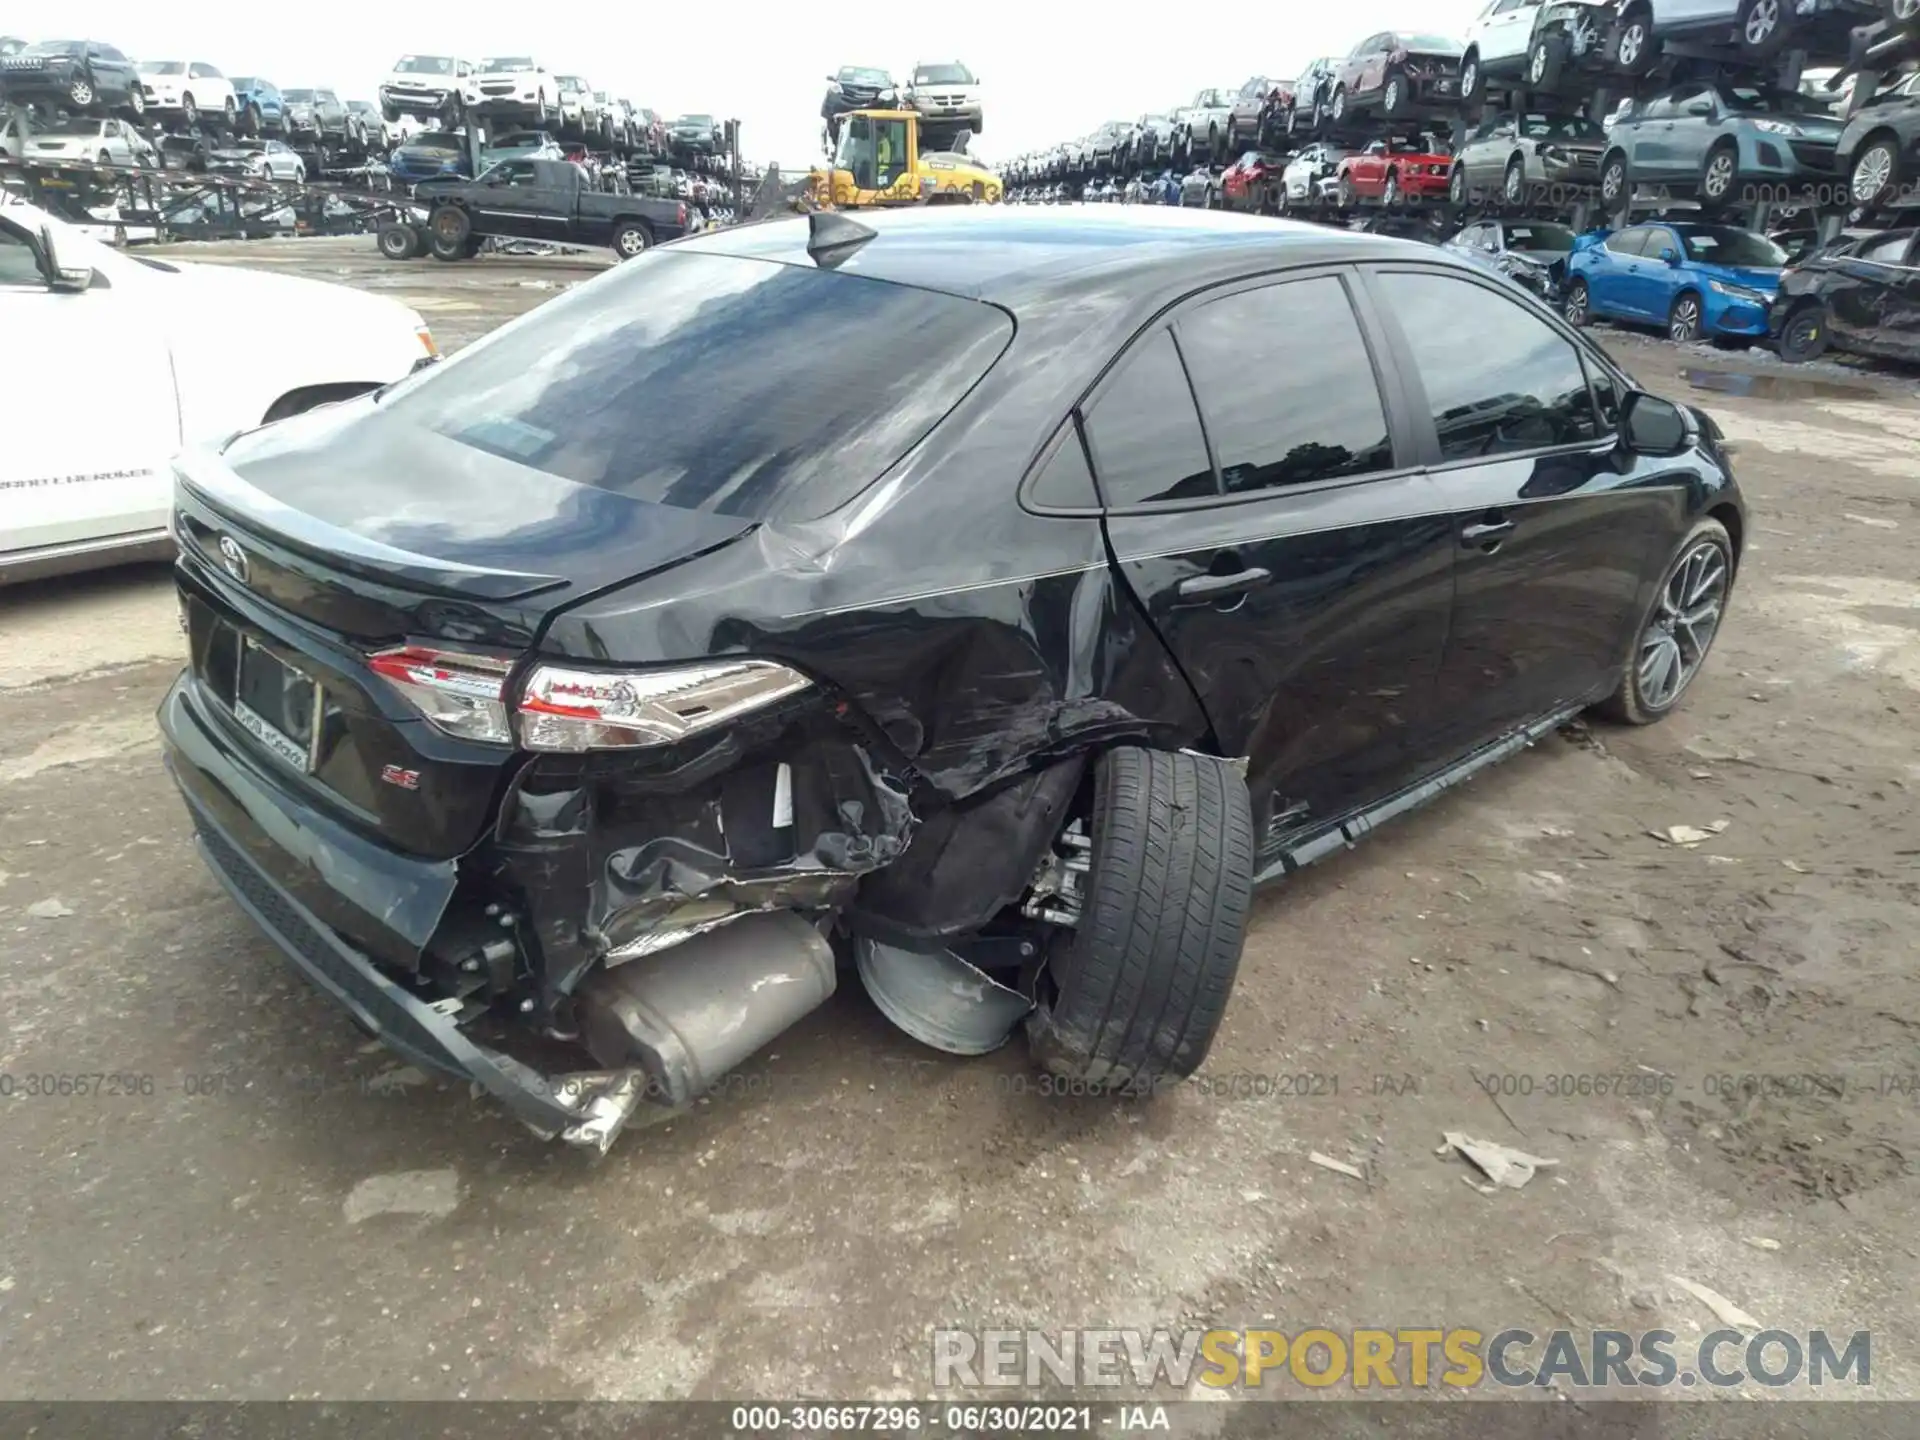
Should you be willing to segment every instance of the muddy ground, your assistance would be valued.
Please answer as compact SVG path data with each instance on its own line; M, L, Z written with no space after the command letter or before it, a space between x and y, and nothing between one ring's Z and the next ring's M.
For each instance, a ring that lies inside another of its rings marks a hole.
M928 1393L931 1326L1241 1325L1671 1328L1686 1342L1719 1323L1673 1276L1712 1288L1770 1327L1874 1331L1874 1395L1920 1395L1920 1179L1919 815L1920 417L1915 380L1675 348L1615 332L1607 341L1648 387L1708 403L1735 439L1754 522L1729 621L1685 709L1657 728L1570 730L1260 900L1230 1015L1199 1084L1140 1106L1043 1096L1018 1044L979 1062L936 1056L890 1028L849 978L836 999L679 1122L626 1135L604 1162L535 1141L489 1103L395 1064L298 980L203 870L158 757L150 717L181 656L165 574L121 573L0 594L0 1169L8 1178L0 1222L0 1390L13 1397L880 1397ZM198 248L195 257L277 265L403 295L452 347L548 297L597 263L385 264L362 239ZM1462 1160L1434 1153L1455 1129L1559 1161L1521 1189L1482 1194ZM31 1093L33 1076L127 1076L87 1096ZM1691 849L1649 831L1727 825ZM1357 1179L1308 1161L1314 1151L1359 1169Z

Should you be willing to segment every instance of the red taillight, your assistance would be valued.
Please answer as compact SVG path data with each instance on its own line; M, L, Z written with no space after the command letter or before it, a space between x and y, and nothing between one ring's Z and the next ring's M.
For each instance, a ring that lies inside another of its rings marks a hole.
M682 201L678 207L678 223L683 227L688 224L689 214L687 205Z
M458 737L500 744L513 743L503 689L511 662L497 658L409 645L368 656L369 669L393 685L436 728Z

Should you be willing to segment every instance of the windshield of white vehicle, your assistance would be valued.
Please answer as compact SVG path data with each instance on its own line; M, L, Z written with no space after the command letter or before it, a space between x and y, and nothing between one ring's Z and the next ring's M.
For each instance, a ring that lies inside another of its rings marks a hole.
M936 64L917 68L914 75L913 84L917 86L938 85L970 85L976 82L969 69L960 64Z
M175 76L183 74L185 70L185 62L163 61L145 61L136 66L138 73L150 75Z
M535 70L536 66L531 58L522 56L484 58L480 63L480 70L484 72L514 72Z
M1778 245L1758 233L1731 227L1694 225L1683 227L1675 227L1688 258L1703 262L1730 266L1767 268L1785 266L1787 259L1786 252Z
M393 65L393 73L406 74L419 74L452 75L454 68L454 60L446 57L422 56L406 55Z
M1534 253L1571 253L1576 235L1570 227L1552 222L1533 222L1526 224L1509 224L1506 234L1508 249Z
M411 424L545 472L651 503L752 518L823 515L855 496L923 438L995 363L1013 334L1010 319L993 306L943 293L800 266L665 249L629 261L600 279L573 289L394 393L381 407L394 422Z

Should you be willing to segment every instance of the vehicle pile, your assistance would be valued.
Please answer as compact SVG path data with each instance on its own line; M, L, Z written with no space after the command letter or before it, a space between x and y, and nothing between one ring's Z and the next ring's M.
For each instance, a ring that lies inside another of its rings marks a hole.
M1102 125L1086 135L1015 159L1002 170L1012 203L1079 201L1217 206L1409 233L1447 242L1560 306L1576 324L1597 317L1657 327L1674 339L1771 340L1790 361L1836 350L1920 360L1920 297L1912 279L1920 249L1920 13L1910 0L1833 0L1798 7L1765 0L1489 0L1464 36L1381 31L1283 81L1255 75L1236 89L1203 89L1184 105Z
M336 87L282 87L261 76L234 76L202 60L134 60L104 41L8 42L0 59L0 182L79 223L102 223L163 238L371 229L403 212L392 201L422 179L467 178L506 158L556 159L574 163L595 190L688 201L710 224L731 220L737 147L732 126L702 113L670 120L572 75L551 73L532 57L399 56L377 90L377 100L344 99ZM306 193L324 180L335 194Z

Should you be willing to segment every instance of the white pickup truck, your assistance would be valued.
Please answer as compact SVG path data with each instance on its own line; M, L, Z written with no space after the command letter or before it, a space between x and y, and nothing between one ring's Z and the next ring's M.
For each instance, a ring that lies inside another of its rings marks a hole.
M29 204L0 197L0 393L7 396L6 444L0 446L0 584L170 554L171 458L179 451L399 380L438 355L422 317L395 301L336 285L218 265L191 264L112 249Z

